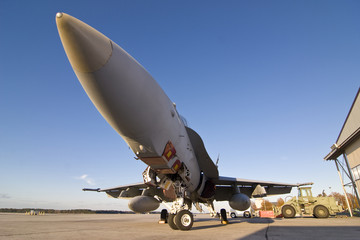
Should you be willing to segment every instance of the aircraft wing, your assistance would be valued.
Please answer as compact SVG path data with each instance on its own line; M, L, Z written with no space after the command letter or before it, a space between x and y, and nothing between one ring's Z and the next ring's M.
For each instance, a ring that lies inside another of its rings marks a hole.
M211 179L211 182L216 185L215 194L215 199L219 201L224 201L230 199L234 192L234 184L240 188L240 192L245 194L250 197L257 197L269 195L273 195L290 193L291 189L298 184L292 184L275 182L251 180L238 178L225 177L219 176L218 168L211 159L208 154L205 148L203 141L198 133L192 129L188 127L186 127L187 132L195 153L199 166L201 170L208 179Z
M143 190L149 187L149 186L145 184L143 182L141 183L137 183L125 185L118 186L110 188L100 188L94 189L84 188L83 191L87 191L106 192L110 197L117 198L129 198L137 196L141 194Z
M88 191L105 192L109 197L118 198L132 198L138 196L143 195L143 192L146 191L145 195L154 196L156 195L160 197L164 200L169 202L172 201L168 197L164 195L163 190L159 187L148 185L142 182L141 183L137 183L119 186L110 188L98 188L94 189L84 188L83 191Z
M237 186L240 190L240 192L250 197L261 197L273 195L286 194L291 192L292 188L300 185L298 184L293 184L276 182L268 181L261 181L238 178L218 176L220 177L211 179L211 182L216 186L214 199L217 201L229 201L234 193L234 186ZM157 195L167 202L172 202L172 199L167 198L164 194L162 189L158 187L148 185L144 183L135 183L133 184L123 185L115 187L109 188L98 188L94 189L84 188L83 191L88 191L105 192L109 197L118 198L131 198L142 195L144 191L149 191L145 194L148 195L153 196Z
M219 178L212 181L217 185L230 185L234 184L241 185L248 185L259 184L263 186L278 186L280 187L285 186L289 186L294 187L299 185L297 184L281 183L277 182L267 181L263 181L253 180L238 178L229 177L219 176Z
M298 186L298 184L281 183L277 182L265 181L261 181L245 179L228 177L218 176L220 177L211 180L216 185L215 196L216 201L225 201L231 198L234 191L234 186L237 186L240 190L240 192L250 197L260 197L272 195L285 194L290 193L292 188Z

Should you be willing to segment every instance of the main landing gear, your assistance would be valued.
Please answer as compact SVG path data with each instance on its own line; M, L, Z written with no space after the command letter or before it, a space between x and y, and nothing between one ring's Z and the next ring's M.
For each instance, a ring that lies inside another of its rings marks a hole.
M161 212L160 217L159 224L164 224L168 223L168 215L169 215L167 210L165 209L164 208Z
M229 223L227 219L227 214L225 209L221 209L220 212L220 219L222 224L227 224Z

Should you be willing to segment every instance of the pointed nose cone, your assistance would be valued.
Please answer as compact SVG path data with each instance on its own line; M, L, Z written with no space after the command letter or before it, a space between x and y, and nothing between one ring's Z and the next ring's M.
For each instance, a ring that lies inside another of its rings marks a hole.
M80 72L95 72L105 65L111 56L112 52L112 44L109 38L83 22L65 13L56 13L56 22L59 34L64 48L70 62L74 70Z

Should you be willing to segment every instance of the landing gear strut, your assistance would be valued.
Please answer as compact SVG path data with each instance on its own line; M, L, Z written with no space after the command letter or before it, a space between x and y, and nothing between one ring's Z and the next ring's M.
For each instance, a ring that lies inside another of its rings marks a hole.
M190 198L185 197L190 195L186 192L186 187L183 186L180 181L175 181L174 184L175 192L177 196L176 200L173 202L168 219L168 223L171 228L175 230L179 229L180 230L186 231L191 229L193 225L194 219L193 220L193 215L190 211L192 207L192 202Z

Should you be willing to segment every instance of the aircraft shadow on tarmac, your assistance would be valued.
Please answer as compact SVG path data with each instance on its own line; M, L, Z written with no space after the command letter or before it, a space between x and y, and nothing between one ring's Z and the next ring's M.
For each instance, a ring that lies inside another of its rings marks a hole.
M217 223L212 224L214 225L199 226L192 226L194 227L190 230L192 231L208 229L216 228L220 228L226 226L226 225L219 224Z
M257 219L250 218L244 219L246 218L238 218L234 219L230 219L229 221L230 225L232 223L240 223L245 222L255 224L260 224L273 223L274 221L273 219L269 218L255 218Z
M210 224L211 221L214 224L203 226L197 226L195 224L192 230L201 230L205 229L218 228L227 226L227 224L220 224L218 219L208 218L203 218L199 219L195 219L194 223L199 222L207 222ZM274 220L272 219L267 218L261 219L250 219L238 218L236 219L229 219L229 224L239 224L245 222L255 224L269 224L274 222Z
M241 240L264 239L304 239L308 240L315 239L325 239L329 240L336 239L336 240L341 239L343 240L348 239L358 239L360 231L360 227L354 226L291 226L272 226L270 225L266 228L262 229L247 236L237 239Z
M243 222L252 223L273 223L274 221L273 219L269 218L228 218L229 224L234 223L239 223ZM217 218L196 218L196 214L195 216L195 222L215 222L219 223L221 221ZM280 220L282 219L278 219L276 220Z
M261 239L304 239L308 240L315 239L322 239L326 238L328 240L337 239L335 240L342 239L342 240L349 239L358 239L360 232L360 226L290 226L280 226L272 225L275 221L274 219L266 218L245 219L245 218L235 218L229 219L229 225L239 225L239 228L242 224L240 223L261 224L267 224L262 228L257 231L250 234L244 237L236 238L240 240ZM196 219L195 222L201 223L205 223L207 224L202 226L198 226L197 227L195 223L192 230L201 230L226 227L227 226L219 223L218 219L208 218L203 218L199 219ZM278 221L283 219L275 219Z

